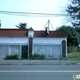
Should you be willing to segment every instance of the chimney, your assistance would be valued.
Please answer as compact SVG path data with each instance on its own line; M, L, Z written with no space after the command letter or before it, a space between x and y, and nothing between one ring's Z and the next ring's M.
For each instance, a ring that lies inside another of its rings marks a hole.
M49 34L49 27L46 27L46 33Z

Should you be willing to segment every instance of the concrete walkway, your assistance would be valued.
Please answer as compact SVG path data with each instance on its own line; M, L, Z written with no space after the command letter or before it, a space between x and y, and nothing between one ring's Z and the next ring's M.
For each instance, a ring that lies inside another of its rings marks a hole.
M60 60L62 61L58 60L0 60L0 65L68 65L72 64L72 62L67 60Z

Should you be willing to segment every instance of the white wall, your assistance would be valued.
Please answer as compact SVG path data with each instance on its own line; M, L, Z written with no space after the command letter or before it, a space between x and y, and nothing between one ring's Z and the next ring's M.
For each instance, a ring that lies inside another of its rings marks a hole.
M17 46L13 45L10 45L9 48L9 55L15 55L15 54L19 55L20 53L20 46L16 45Z
M47 44L51 44L49 43L54 44L61 44L63 42L61 41L65 39L66 41L66 38L34 38L33 41L34 44L39 44L37 43L41 44L39 43L44 44L42 43Z
M62 50L61 46L57 45L56 46L55 45L53 49L54 53L54 58L60 58L62 54L61 55L61 50Z
M28 37L21 37L23 38L19 37L0 37L0 43L28 43Z
M18 54L18 57L21 57L21 50L19 49L21 49L20 45L27 45L28 43L28 37L0 37L0 50L1 54L0 52L0 58L2 58L3 56L3 58L7 55L9 55L14 54L12 55L17 54ZM7 46L7 47L6 48L6 46Z
M20 46L16 45L17 46L13 45L0 45L0 58L3 58L7 56L8 55L13 55L17 54L19 58L20 56Z
M0 45L0 58L3 57L4 58L7 54L8 56L8 46L6 45Z
M44 54L46 58L60 58L61 54L61 49L62 51L61 45L52 45L54 46L50 45L52 46L48 45L43 45L45 46L41 45L38 46L39 45L37 45L35 46L34 47L34 54Z
M48 48L46 46L38 45L39 46L34 46L34 54L42 54L46 55L47 51L46 49Z
M33 43L33 54L37 53L38 54L44 54L46 58L60 58L60 57L62 54L62 46L61 48L62 44L62 41L65 40L66 42L66 38L34 38L33 41L34 45ZM66 54L67 54L67 53L66 52Z
M55 50L55 49L59 49L57 48L54 49L54 44L55 45L62 45L62 40L66 39L64 40L67 41L66 38L35 38L34 36L33 41L33 54L36 53L40 53L45 54L45 55L47 58L49 53L52 55L54 55L52 53L54 52L53 49ZM25 43L28 43L28 37L21 37L23 38L19 37L0 37L0 45L3 44L4 44L2 47L6 47L5 49L3 48L4 52L6 49L7 53L1 53L0 55L7 54L9 53L10 54L14 53L14 49L17 53L18 52L19 55L20 51L20 47L18 46L19 47L14 47L10 46L10 49L9 46L10 44L11 46L10 42L11 43L15 45L16 44L17 46L17 42L20 46L21 43L27 44ZM6 43L9 45L7 46L8 47L4 46L5 44ZM60 47L58 52L55 51L56 54L57 53L60 51ZM9 48L8 52L7 49L8 48ZM38 48L42 47L41 48L41 49ZM50 52L47 51L49 50ZM51 46L51 47L50 48L50 46ZM67 51L66 50L66 52L67 52ZM61 52L60 53L61 55ZM67 53L66 54L67 56ZM55 54L55 56L56 56L56 55Z

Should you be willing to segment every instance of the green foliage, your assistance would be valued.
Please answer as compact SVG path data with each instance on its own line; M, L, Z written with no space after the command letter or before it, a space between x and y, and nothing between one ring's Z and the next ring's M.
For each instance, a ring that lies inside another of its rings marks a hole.
M72 23L74 27L79 27L80 25L80 0L69 0L72 2L67 6L66 10L70 16L70 18L69 18L71 23Z
M26 29L26 25L28 24L25 23L20 23L17 25L15 26L18 27L20 29Z
M75 28L78 33L79 37L79 45L80 43L80 27L77 27Z
M45 55L41 54L33 54L32 58L35 59L45 59Z
M65 31L67 35L67 45L70 46L77 46L79 43L79 36L77 32L73 27L67 26L64 26L60 27L56 30L59 31Z
M74 28L75 26L75 28L79 35L79 45L80 43L80 0L70 0L71 3L67 6L66 10L70 16L69 19L69 20L72 24Z
M18 55L8 55L10 56L6 56L5 59L7 60L11 60L18 59Z
M80 32L80 27L76 27L75 30L78 32Z

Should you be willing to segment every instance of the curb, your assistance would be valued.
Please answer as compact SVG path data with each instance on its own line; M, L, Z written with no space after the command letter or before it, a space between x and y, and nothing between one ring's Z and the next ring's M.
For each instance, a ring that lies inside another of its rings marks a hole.
M0 65L80 65L80 62L76 63L78 62L75 63L74 61L60 61L54 60L56 61L50 60L0 60Z
M18 62L20 63L0 63L0 65L72 65L72 63L22 63Z

